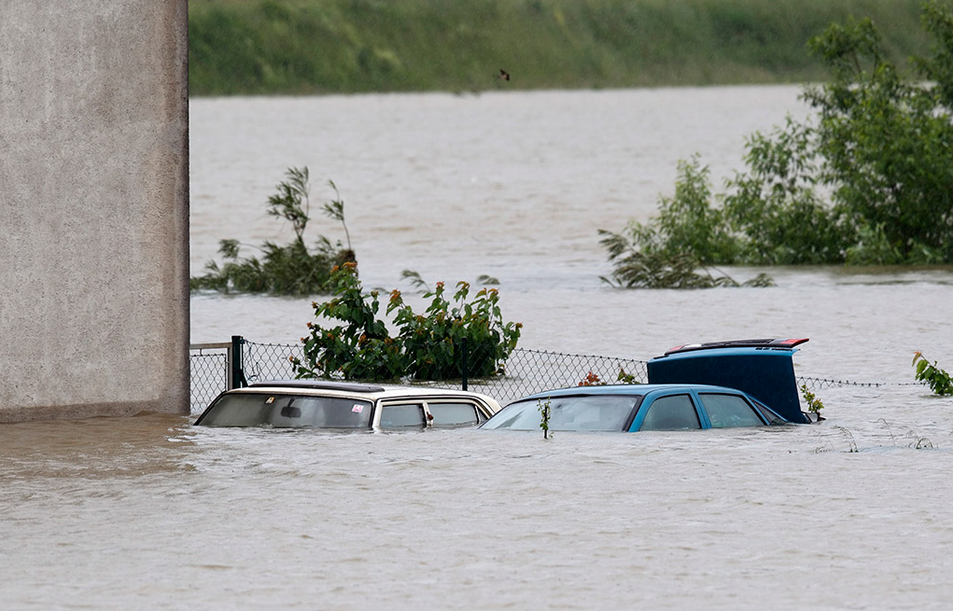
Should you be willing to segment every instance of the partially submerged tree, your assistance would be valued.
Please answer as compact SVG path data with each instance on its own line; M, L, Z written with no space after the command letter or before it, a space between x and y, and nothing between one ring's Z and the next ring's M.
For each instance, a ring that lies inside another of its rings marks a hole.
M811 48L830 68L835 79L821 87L809 89L804 96L819 113L814 144L824 161L819 177L833 190L832 201L859 237L862 232L879 237L888 248L889 259L883 261L883 248L879 246L869 258L860 239L853 239L853 261L876 263L953 263L953 109L942 95L944 88L902 79L896 66L886 60L879 35L869 19L843 27L835 25L811 42ZM916 62L922 76L943 75L949 68L944 63L953 49L953 37L940 38L934 48L934 57ZM933 1L924 5L924 24L937 28L950 21L950 12Z
M310 203L309 172L307 167L299 168L291 167L286 172L286 179L276 186L277 192L268 198L267 215L289 221L296 238L290 243L282 246L267 240L261 245L262 257L239 257L240 245L237 240L221 240L219 252L225 260L221 266L213 260L207 263L205 275L191 278L192 290L207 289L225 292L258 292L300 295L324 293L328 291L331 271L334 266L356 261L344 219L343 202L335 184L329 180L337 198L324 205L323 210L327 216L342 223L347 237L347 247L339 242L333 244L323 235L319 235L315 248L309 249L305 243L305 231L310 220Z
M463 377L464 370L470 377L490 377L501 373L520 336L521 323L503 322L497 289L483 287L471 297L469 283L459 282L452 300L446 297L444 283L438 282L435 289L423 295L432 301L423 314L414 312L397 290L392 291L386 309L387 314L394 314L392 322L398 332L392 336L385 320L378 317L380 304L378 291L364 293L353 262L334 268L330 279L335 297L323 303L313 302L316 321L308 323L309 335L303 338L304 358L291 357L298 378L337 378L361 380L395 380L407 378L419 380L443 380ZM335 327L330 321L339 321Z
M666 288L689 289L742 286L726 274L714 275L710 269L711 265L734 261L740 244L727 230L722 210L712 207L707 167L702 167L697 156L689 162L679 162L675 198L660 198L659 215L653 224L630 222L623 232L616 233L600 229L601 242L615 266L612 275L603 281L619 288ZM771 286L774 282L763 273L742 284L746 286Z
M930 58L914 58L915 75L906 79L888 59L875 26L868 20L832 25L809 43L810 50L825 63L832 77L829 83L806 89L802 96L817 112L803 123L791 119L768 135L756 133L746 141L745 170L726 181L727 193L712 196L707 170L697 159L680 163L674 199L661 198L658 217L648 224L630 223L622 233L603 232L603 243L616 266L615 283L625 286L695 286L688 272L713 264L758 265L840 263L869 264L953 264L953 51L953 11L935 0L923 3L923 25L936 39ZM627 281L635 269L637 278L649 274L661 282Z

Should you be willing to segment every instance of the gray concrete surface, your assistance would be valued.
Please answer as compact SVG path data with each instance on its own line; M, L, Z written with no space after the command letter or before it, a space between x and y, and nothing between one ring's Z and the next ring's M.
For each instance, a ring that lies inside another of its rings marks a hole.
M153 412L188 413L189 403L187 0L0 0L0 422Z

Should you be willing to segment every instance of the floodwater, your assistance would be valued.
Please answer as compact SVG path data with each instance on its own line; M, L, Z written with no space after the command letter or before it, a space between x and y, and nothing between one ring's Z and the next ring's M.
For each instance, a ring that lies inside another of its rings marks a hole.
M524 322L524 348L647 359L679 343L747 337L811 337L795 358L798 375L882 385L818 389L827 420L817 426L625 435L504 433L474 430L373 434L191 428L189 418L160 416L0 426L0 609L250 608L355 609L698 609L947 609L953 597L953 402L913 383L913 351L953 368L953 273L949 270L851 270L828 268L770 270L778 287L697 291L617 291L598 280L610 270L595 232L652 216L659 194L672 194L677 161L698 152L717 183L740 167L744 136L805 114L794 86L614 91L192 100L192 272L214 256L219 238L236 238L252 247L265 239L289 240L291 229L264 215L264 204L287 166L310 166L314 209L333 195L324 181L334 179L344 200L347 222L365 286L412 291L399 272L413 268L429 282L498 277L505 318ZM235 333L262 342L293 342L305 331L311 299L197 295L192 300L193 342L225 341ZM309 232L345 239L336 223L315 213ZM740 280L759 270L727 269Z

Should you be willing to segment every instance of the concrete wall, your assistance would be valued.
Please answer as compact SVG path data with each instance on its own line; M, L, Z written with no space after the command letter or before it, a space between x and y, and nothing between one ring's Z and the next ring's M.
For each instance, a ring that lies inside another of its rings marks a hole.
M135 414L141 411L188 413L189 382L187 0L0 0L0 421Z

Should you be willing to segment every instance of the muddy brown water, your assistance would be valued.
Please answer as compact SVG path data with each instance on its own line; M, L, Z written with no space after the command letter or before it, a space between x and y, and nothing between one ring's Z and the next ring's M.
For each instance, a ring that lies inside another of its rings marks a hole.
M775 288L696 291L614 291L598 280L609 271L595 231L652 215L659 193L671 193L677 161L698 151L718 182L739 167L744 135L803 113L794 87L731 88L498 94L478 96L422 95L192 100L192 272L198 272L223 238L288 240L291 229L264 215L264 202L288 165L311 167L313 207L331 195L322 182L332 178L340 188L365 287L413 289L398 281L402 269L414 269L431 282L496 276L506 318L523 321L525 348L647 359L683 342L749 337L811 337L794 360L799 375L884 384L819 389L828 420L818 426L623 435L558 433L548 442L540 435L472 430L351 434L311 431L221 430L192 427L188 417L155 416L0 426L0 609L250 608L353 609L606 609L637 607L665 609L946 609L953 598L953 454L953 402L912 383L914 349L953 368L953 274L948 270L777 269ZM204 295L193 296L192 335L195 342L225 341L235 333L257 341L295 342L310 316L310 299ZM316 214L310 231L344 239L336 224ZM759 270L729 269L741 280Z

